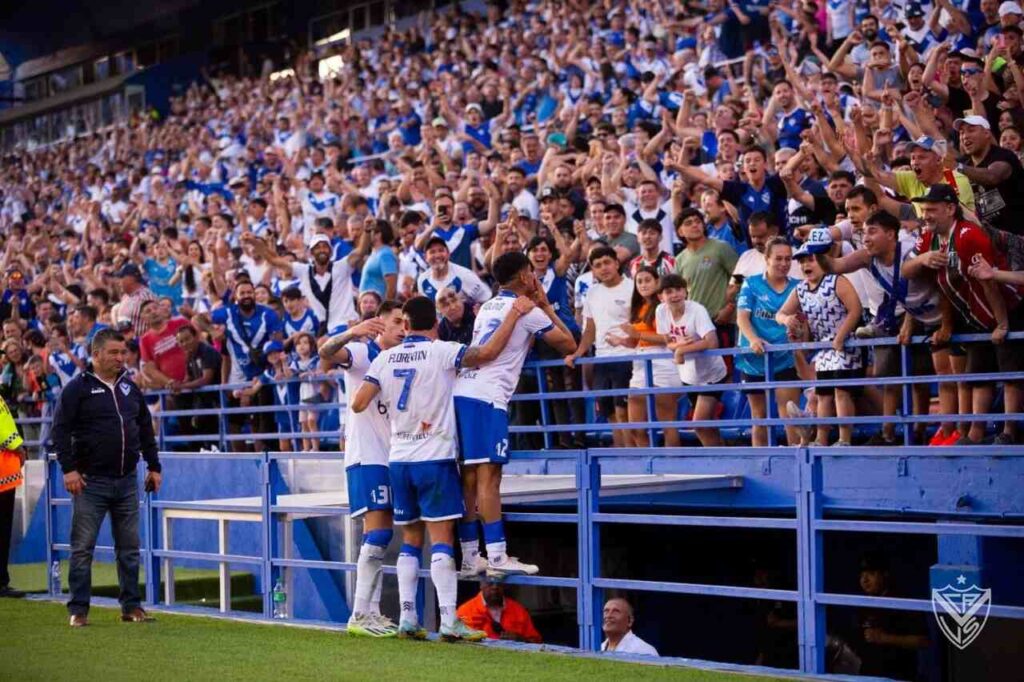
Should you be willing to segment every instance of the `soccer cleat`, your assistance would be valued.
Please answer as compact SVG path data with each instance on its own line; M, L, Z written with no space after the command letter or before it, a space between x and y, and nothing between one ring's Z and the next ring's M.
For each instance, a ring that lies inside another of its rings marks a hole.
M486 638L486 632L469 628L461 619L456 618L452 625L448 626L442 625L439 630L439 634L442 640L447 642L464 641L480 641Z
M538 573L539 569L537 565L528 564L521 562L517 557L506 556L502 562L494 564L488 564L487 571L488 577L499 579L508 575L520 574L533 575Z
M960 439L960 435L959 431L955 429L949 434L944 433L941 427L940 427L929 441L928 446L939 446L954 445Z
M353 614L347 624L347 630L351 635L356 636L378 638L386 638L395 637L397 633L397 628L394 623L385 617L374 614Z
M397 631L397 637L401 639L426 640L428 636L427 630L417 624L412 623L408 621L402 621L399 625Z
M458 574L458 578L464 580L472 580L477 578L482 574L486 572L488 567L488 561L484 556L477 555L475 562L469 562L464 557L461 568Z

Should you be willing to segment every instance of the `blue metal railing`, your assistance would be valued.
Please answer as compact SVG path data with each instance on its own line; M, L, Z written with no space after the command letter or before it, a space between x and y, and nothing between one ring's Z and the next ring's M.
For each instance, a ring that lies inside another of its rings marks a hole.
M510 583L575 589L580 650L597 651L601 643L601 607L606 589L790 602L797 606L800 670L817 675L825 673L826 606L851 606L929 612L931 601L829 593L825 588L824 534L865 532L1024 538L1024 527L1007 518L983 523L826 519L830 506L824 498L824 471L847 457L944 459L949 457L988 454L1020 463L1024 447L894 447L883 453L862 448L783 447L760 448L594 448L513 452L512 462L572 462L576 484L575 512L509 512L508 521L577 524L577 557L576 576L517 576ZM621 524L706 527L793 531L796 536L797 566L796 590L606 577L602 571L601 526ZM602 469L610 466L617 469L642 459L640 473L652 470L654 460L670 463L674 472L708 473L708 464L723 459L792 458L794 474L791 514L783 517L630 513L603 511L600 498ZM220 458L259 462L260 490L257 518L261 526L260 554L251 556L169 549L160 547L161 514L166 510L238 511L236 506L224 507L200 501L166 501L147 494L142 502L145 531L146 598L157 604L162 561L191 560L252 565L259 571L263 593L263 617L271 617L271 586L282 571L289 568L320 569L347 573L355 570L355 563L282 557L278 537L282 517L289 514L344 515L348 509L283 505L279 499L285 489L279 462L300 459L341 460L338 452L185 453L161 452L162 459L189 460ZM837 423L880 423L887 421L907 426L920 421L930 422L1020 419L1023 415L897 415L882 417L788 419L770 415L763 419L655 422L616 424L550 424L549 413L541 410L541 426L514 426L511 432L593 431L632 428L654 431L666 428ZM1023 380L1022 374L997 373L988 375L875 378L823 381L766 382L743 385L744 390L764 388L769 409L774 403L773 390L788 386L857 386L946 381ZM57 511L71 502L58 494L59 468L51 457L46 465L46 521L48 566L56 553L69 551L67 543L58 543L54 533ZM557 361L535 362L527 369L537 372L541 392L514 396L513 401L534 400L544 403L570 396L593 397L603 392L581 391L554 394L543 392L543 369L563 366ZM225 414L256 413L252 407L223 410L178 410L165 412L161 417L220 414L221 428L206 439L226 445ZM991 616L1024 620L1024 607L1000 602L995 594ZM647 383L651 385L651 360L669 355L647 355L579 360L581 364L641 360L647 361ZM685 394L707 387L649 388L614 392L647 396L667 392ZM280 433L239 435L259 441L279 439ZM284 409L335 409L335 404L314 406L288 406ZM743 349L720 349L707 354L736 355ZM902 368L907 375L909 350L904 347ZM766 376L771 376L771 353L765 355ZM856 346L880 345L877 340L851 342ZM823 348L828 344L799 344L799 348ZM420 570L421 580L429 577L429 570ZM161 420L163 442L176 442L164 434ZM786 350L790 346L767 348L771 351ZM279 410L282 406L270 406L260 411ZM209 389L224 392L234 386ZM984 341L984 336L964 340Z

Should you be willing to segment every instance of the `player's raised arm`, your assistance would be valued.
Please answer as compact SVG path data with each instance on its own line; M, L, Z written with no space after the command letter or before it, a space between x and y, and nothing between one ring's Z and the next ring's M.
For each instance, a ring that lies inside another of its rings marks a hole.
M516 300L510 312L485 343L468 348L462 360L460 367L473 368L494 360L501 352L507 344L517 321L523 316L529 313L535 306L534 302L526 296L520 296Z

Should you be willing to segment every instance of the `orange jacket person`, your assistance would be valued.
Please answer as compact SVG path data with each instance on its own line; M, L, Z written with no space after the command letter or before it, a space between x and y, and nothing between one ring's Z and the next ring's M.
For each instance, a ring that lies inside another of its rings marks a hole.
M481 592L458 608L457 615L471 628L485 631L489 639L502 639L538 643L542 641L541 635L534 626L528 611L518 602L506 596L502 583L492 582L485 579L481 584Z
M24 482L22 470L25 459L25 452L22 446L23 441L7 405L0 398L0 597L17 598L23 597L24 593L9 586L8 564L14 515L16 488Z

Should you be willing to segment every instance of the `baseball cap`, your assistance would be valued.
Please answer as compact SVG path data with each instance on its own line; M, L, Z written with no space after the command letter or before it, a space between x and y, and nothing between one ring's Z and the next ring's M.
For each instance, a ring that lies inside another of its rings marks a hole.
M1008 15L1015 14L1019 16L1024 14L1024 10L1019 3L1011 0L1009 0L1001 3L998 9L998 16L1001 17Z
M538 197L540 201L551 198L558 198L559 194L557 190L551 185L545 185L540 191Z
M264 355L269 355L275 352L283 352L284 348L282 343L276 340L272 340L263 345L263 351Z
M243 185L247 185L249 181L247 176L243 174L240 174L233 177L228 183L228 187L233 187Z
M797 258L825 253L831 248L833 241L831 231L826 227L818 227L811 230L807 238L793 254L793 258Z
M467 113L470 111L475 109L477 112L482 113L482 108L480 104L476 103L469 103L465 108L465 112Z
M979 126L987 130L991 130L990 124L987 118L979 115L971 115L955 120L953 126L954 130L958 131L962 125Z
M439 116L432 119L432 126L436 127L439 126L448 127L448 121L443 117Z
M138 280L142 281L142 274L140 269L135 263L126 263L117 272L116 276L121 277L125 277L129 276L134 277Z
M950 203L954 204L958 203L959 199L957 194L951 186L945 183L938 183L930 186L926 194L912 199L916 203Z
M309 244L309 250L311 251L320 244L325 244L331 246L330 238L325 235L321 234L315 234L312 238Z
M922 136L907 144L906 149L908 153L914 148L919 148L936 153L940 156L944 156L947 150L946 141L937 139L928 136Z
M907 3L904 13L906 18L923 17L925 14L924 10L921 4L916 2Z

